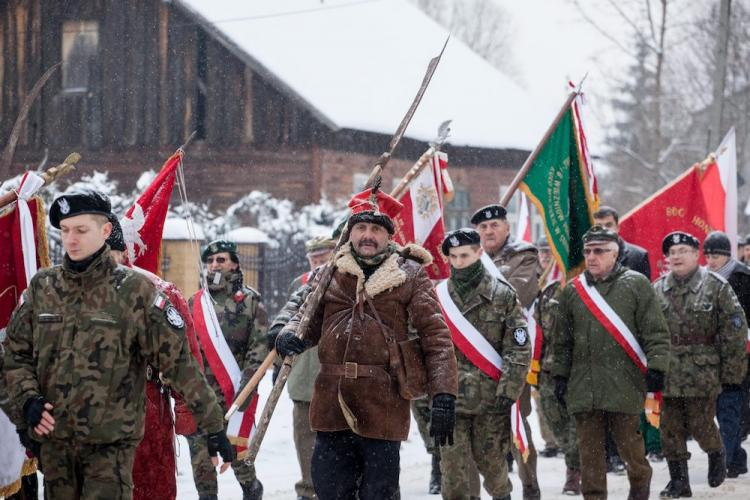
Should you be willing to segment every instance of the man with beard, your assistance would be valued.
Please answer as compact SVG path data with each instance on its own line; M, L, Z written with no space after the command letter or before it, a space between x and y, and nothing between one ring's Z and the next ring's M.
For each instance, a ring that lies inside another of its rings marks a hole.
M393 219L403 207L397 200L376 189L369 189L354 196L349 204L352 214L348 222L349 240L333 257L333 275L317 308L308 312L308 300L276 338L276 348L280 356L300 354L314 345L318 345L321 370L315 381L310 408L310 426L317 432L311 470L316 495L322 500L358 498L362 500L392 500L398 493L400 443L408 437L410 414L409 400L428 393L432 399L431 434L440 446L452 443L457 389L457 365L450 334L444 321L429 278L422 266L432 261L428 251L415 245L400 248L391 241L394 231ZM295 335L302 316L311 318L303 339Z
M722 392L718 395L716 414L726 453L727 469L727 477L734 478L747 472L747 456L741 445L741 424L742 414L748 410L748 389L750 385L750 371L748 371L742 385L729 384L722 388ZM731 242L726 234L716 230L708 235L703 244L703 250L710 270L717 273L727 280L735 293L744 312L746 319L750 313L750 268L731 257ZM750 354L750 340L747 347Z
M238 387L243 387L260 365L267 354L266 337L266 313L260 302L260 294L243 284L236 244L225 240L216 240L208 244L200 256L205 266L205 281L210 297L204 297L205 290L200 291L190 299L190 305L204 356L205 374L225 413L230 402L226 400L227 384L233 384L225 376L236 370L241 372L241 380ZM215 469L207 467L203 464L206 451L203 441L204 431L199 428L196 433L188 437L195 485L201 500L217 499L218 489ZM243 489L243 500L260 500L263 494L263 486L257 478L254 466L238 459L231 463L235 476ZM214 325L218 330L220 347L214 347L207 330L212 313L219 322ZM256 397L249 397L240 411L255 411L251 403ZM247 443L238 442L238 436L228 436L238 445L246 447ZM205 307L213 307L213 311L206 311ZM215 352L215 357L207 352Z

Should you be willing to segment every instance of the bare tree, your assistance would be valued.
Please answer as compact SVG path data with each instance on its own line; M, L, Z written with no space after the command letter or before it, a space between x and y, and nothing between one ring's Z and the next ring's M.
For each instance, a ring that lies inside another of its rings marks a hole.
M421 10L440 24L450 30L453 35L463 42L492 65L507 75L513 78L517 77L516 64L512 54L512 45L513 33L511 17L505 9L493 0L412 0Z

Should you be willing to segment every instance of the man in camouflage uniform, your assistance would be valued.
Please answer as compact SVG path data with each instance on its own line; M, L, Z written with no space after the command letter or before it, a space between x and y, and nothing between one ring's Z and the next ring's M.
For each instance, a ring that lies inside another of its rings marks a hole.
M242 372L241 388L247 383L267 355L266 336L267 317L260 300L260 294L251 288L244 285L236 244L225 240L217 240L208 244L200 256L205 266L204 277L222 333ZM187 437L190 449L192 466L195 485L201 500L215 500L218 494L216 470L204 466L206 451L203 436L205 432L200 426L196 433ZM234 460L231 465L235 475L242 488L244 500L260 500L263 494L263 486L257 478L254 465L246 463L242 460ZM224 412L228 410L221 388L205 356L205 347L203 347L206 378L213 389ZM197 293L189 301L190 308L194 312L198 298ZM248 397L240 411L248 406L253 397Z
M554 360L553 349L555 332L555 322L560 295L562 288L559 280L553 280L539 294L534 311L535 318L542 331L543 339L541 358L541 368L538 379L538 390L540 397L540 412L548 424L564 454L566 466L566 479L562 489L562 494L575 495L580 495L580 463L575 422L568 412L566 407L559 402L554 392L555 385L551 372ZM540 263L542 253L550 252L546 237L537 242L540 253ZM549 259L543 266L548 265Z
M671 337L670 369L663 394L663 408L661 417L662 447L667 460L671 479L660 495L668 498L691 497L687 462L691 455L687 450L686 440L690 434L708 455L709 463L708 480L710 487L718 487L726 478L726 465L725 454L719 431L714 421L717 397L723 387L742 384L747 367L745 352L747 325L743 311L729 283L719 275L711 272L699 265L699 240L688 233L676 232L667 235L662 242L663 253L669 256L671 272L654 283L659 302L667 320Z
M129 269L116 265L105 242L111 230L107 217L111 209L109 200L99 192L87 190L63 195L53 202L50 214L51 226L61 229L62 241L66 252L64 264L37 272L24 294L24 301L15 312L8 327L4 372L10 393L35 439L41 442L40 458L44 468L45 496L49 498L132 498L132 469L135 450L144 433L144 388L147 361L160 369L166 382L184 394L197 421L206 431L208 452L206 461L220 452L225 461L231 461L235 455L223 429L221 410L190 352L184 332L184 320L164 295L158 293L148 279Z
M619 247L617 233L595 224L583 237L586 271L566 286L560 295L553 351L552 374L555 380L555 394L575 418L582 474L581 488L585 499L607 499L605 445L605 429L608 422L619 451L626 463L630 488L628 500L648 500L652 470L645 456L644 444L639 432L639 416L648 392L657 392L661 390L669 359L669 337L666 324L648 279L618 263ZM640 354L638 363L632 359L621 343L631 338L628 348ZM617 326L615 331L599 319L603 314ZM641 363L648 367L644 376ZM612 311L603 313L606 305Z
M510 227L506 217L506 209L500 205L493 204L483 207L472 215L471 221L480 235L482 248L507 280L514 288L523 307L528 308L536 298L539 288L538 281L538 263L537 250L534 246L524 242L515 242L510 236ZM531 412L530 387L526 385L519 399L519 405L523 423L528 440L528 455L525 461L514 445L511 450L518 465L518 471L523 487L523 500L535 500L541 496L537 478L537 456L528 419Z
M315 346L296 357L293 367L287 380L287 390L293 402L293 436L302 478L294 485L299 500L310 500L316 497L310 473L311 460L315 442L315 432L310 428L309 412L314 382L320 370L320 362L318 358L318 348ZM336 241L330 238L320 237L309 240L305 245L310 270L295 279L290 286L290 296L287 304L274 319L269 329L269 347L275 344L275 339L278 333L291 319L301 305L310 289L305 287L310 281L316 269L328 261L336 245Z
M442 245L442 251L449 259L451 266L451 277L447 284L448 294L466 320L485 338L502 358L502 374L498 382L481 370L460 349L456 349L459 380L459 393L456 402L456 423L454 435L454 446L443 449L441 457L442 485L443 498L449 500L469 500L468 454L472 457L484 479L484 487L495 500L510 500L512 488L508 475L506 456L511 446L510 410L523 389L529 367L531 348L526 327L526 321L515 291L507 281L495 278L485 270L480 258L482 252L479 234L473 229L465 228L448 233Z

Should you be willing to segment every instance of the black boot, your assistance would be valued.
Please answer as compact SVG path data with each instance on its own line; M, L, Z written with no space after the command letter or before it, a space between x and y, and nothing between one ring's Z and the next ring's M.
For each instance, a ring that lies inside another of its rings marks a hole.
M709 465L708 468L708 482L710 487L717 487L723 483L726 477L726 462L724 449L708 454Z
M692 492L690 487L687 464L687 460L681 461L668 461L670 480L665 489L660 492L660 498L669 498L692 497Z
M215 494L208 494L204 495L199 495L199 500L218 500L218 496Z
M500 497L493 497L493 500L511 500L511 495L510 494Z
M240 484L243 492L243 500L262 500L263 496L263 486L261 482L256 478L252 483L248 483Z
M440 467L440 455L436 453L432 455L432 466L429 485L429 494L441 494L441 481L442 477Z

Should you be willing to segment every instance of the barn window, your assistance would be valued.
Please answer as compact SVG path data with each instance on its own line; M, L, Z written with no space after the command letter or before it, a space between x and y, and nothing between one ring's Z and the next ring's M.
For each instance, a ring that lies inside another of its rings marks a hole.
M67 92L86 92L89 88L90 80L98 48L98 21L67 21L63 23L62 44L62 89Z

